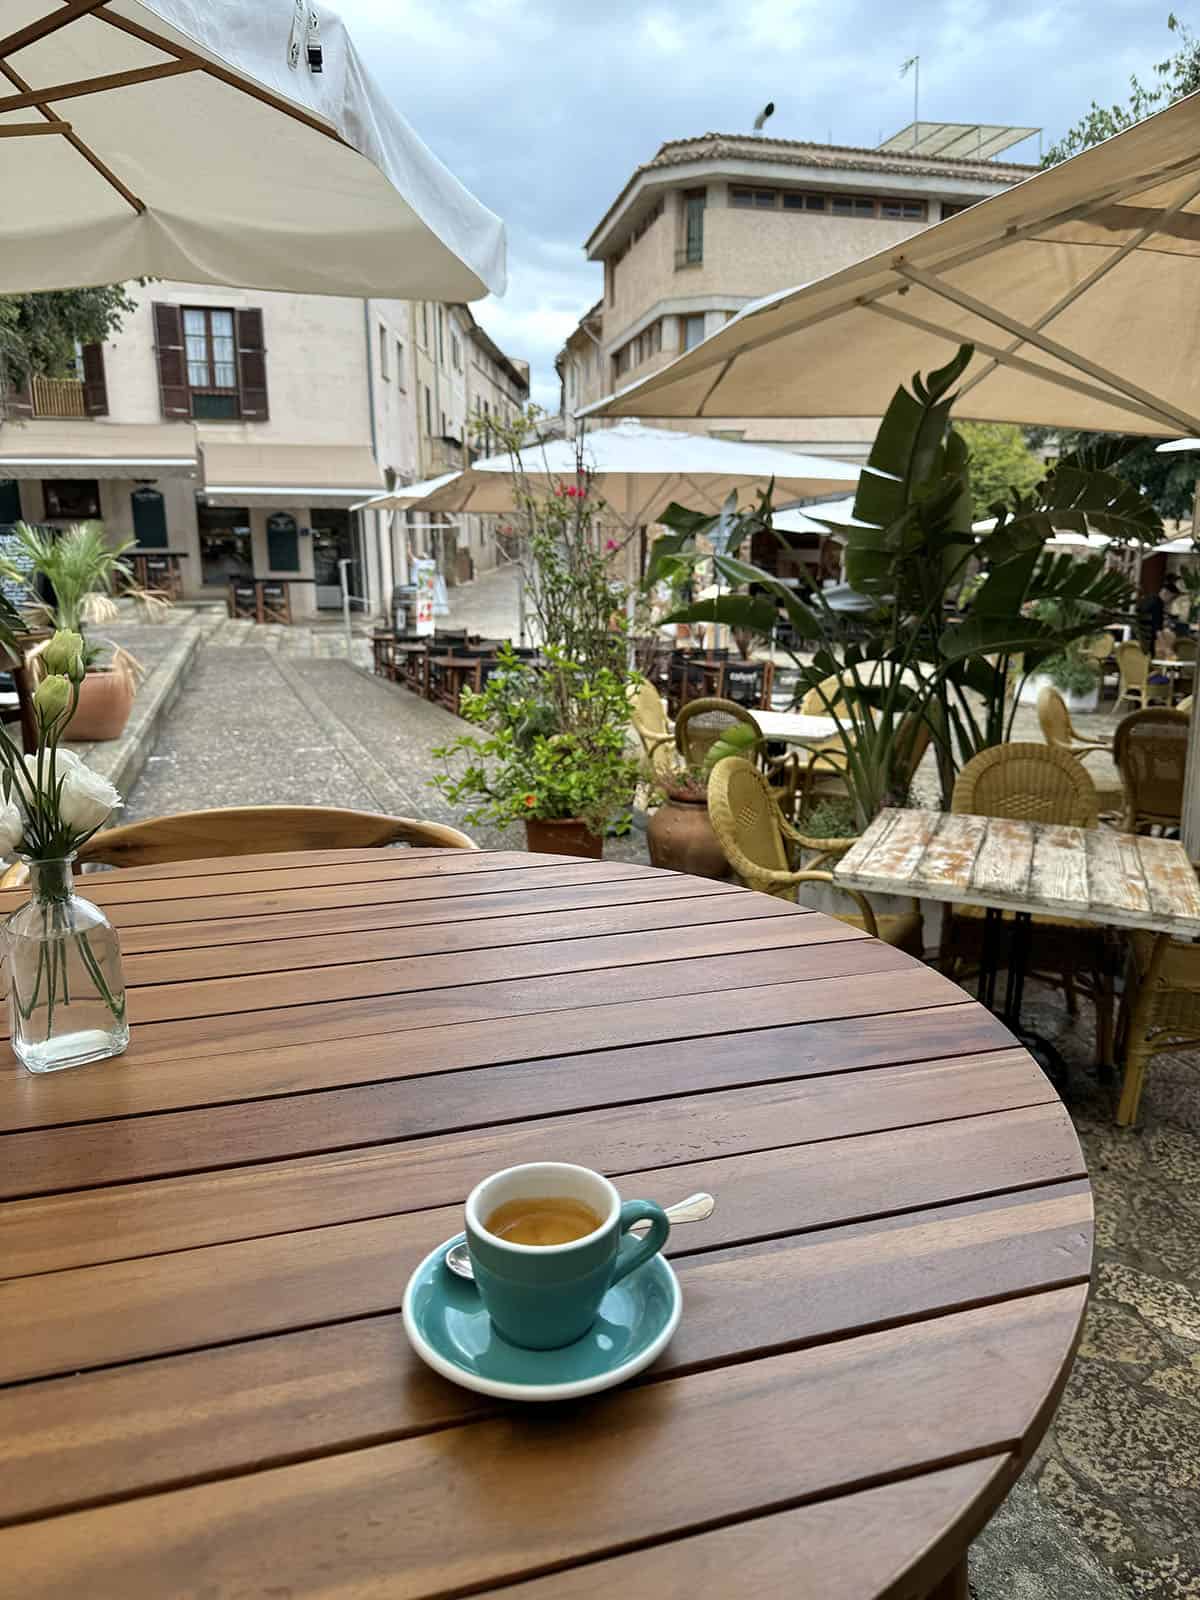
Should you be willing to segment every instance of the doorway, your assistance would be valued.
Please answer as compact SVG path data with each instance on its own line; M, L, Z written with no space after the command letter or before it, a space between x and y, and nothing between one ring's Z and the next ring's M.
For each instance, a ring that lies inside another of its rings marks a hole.
M197 510L202 585L225 588L231 579L251 579L254 575L249 510L243 507L220 507L199 503Z
M317 610L341 609L342 595L338 563L345 559L352 563L347 572L347 582L350 593L358 598L352 601L352 609L366 610L364 573L361 555L361 542L356 518L347 509L312 507L311 512L314 589Z

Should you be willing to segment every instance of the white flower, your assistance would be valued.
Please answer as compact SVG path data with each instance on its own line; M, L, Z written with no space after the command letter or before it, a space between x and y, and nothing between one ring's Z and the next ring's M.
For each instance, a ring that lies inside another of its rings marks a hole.
M76 833L90 833L101 825L115 809L122 805L121 795L108 780L88 767L75 756L63 772L63 755L72 753L59 751L58 756L61 786L60 813L63 822Z
M0 804L0 853L10 855L16 852L20 845L24 831L24 817L14 799L10 798L7 802Z

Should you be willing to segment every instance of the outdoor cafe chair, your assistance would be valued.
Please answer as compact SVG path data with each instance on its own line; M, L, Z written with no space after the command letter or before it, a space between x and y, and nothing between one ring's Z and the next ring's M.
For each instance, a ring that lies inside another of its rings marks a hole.
M718 677L718 697L735 702L749 709L770 707L771 685L774 670L772 662L726 661L721 667Z
M743 725L752 728L758 741L763 739L759 725L749 710L733 701L712 697L689 700L680 708L675 725L675 743L688 768L701 768L712 746L734 726Z
M1196 1049L1200 1044L1200 945L1143 930L1131 930L1125 990L1118 1027L1118 1053L1124 1068L1121 1094L1116 1115L1117 1124L1126 1127L1136 1123L1148 1064L1156 1054Z
M172 814L101 831L80 847L76 855L81 863L98 863L116 867L139 867L218 857L309 850L383 847L401 843L416 847L479 849L467 835L446 824L334 807L268 805L221 808ZM0 887L13 887L28 881L28 866L19 862L0 878Z
M679 769L674 731L669 721L661 695L652 683L644 679L629 685L626 692L630 708L630 722L642 748L644 768L648 776L662 783Z
M964 765L955 782L951 804L952 813L1091 828L1098 824L1098 799L1093 781L1078 759L1068 751L1036 742L1014 742L984 749ZM1031 972L1063 988L1069 1014L1077 1014L1076 986L1092 998L1097 1018L1097 1062L1104 1065L1111 1059L1115 962L1112 942L1103 928L1068 918L1037 914L1032 919ZM952 979L965 965L978 963L983 949L984 911L980 907L956 905L945 908L941 947L941 966ZM1012 913L1003 913L1004 922L1011 925Z
M1126 791L1123 827L1132 833L1151 826L1178 827L1181 822L1190 716L1179 708L1155 707L1131 713L1117 726L1113 754Z
M836 884L830 871L792 869L788 844L799 842L799 836L783 816L766 777L748 761L732 755L717 763L708 781L708 813L725 856L744 886L785 900L796 901L798 886L811 882L832 885L841 893L849 895L859 909L858 914L833 914L840 920L919 957L923 952L923 924L919 903L914 900L912 910L896 914L877 914L864 894Z
M1113 755L1112 744L1103 740L1089 740L1080 735L1072 723L1067 705L1061 693L1051 685L1045 685L1038 694L1037 715L1042 734L1048 746L1065 751L1081 760L1091 753L1102 753L1111 760ZM1125 804L1124 788L1097 785L1097 799L1100 812L1123 812ZM1111 643L1109 635L1100 635Z
M1151 659L1136 641L1128 640L1117 646L1115 652L1119 673L1119 682L1116 706L1127 700L1143 708L1155 700L1165 700L1169 692L1169 687L1166 683L1156 684L1150 682Z

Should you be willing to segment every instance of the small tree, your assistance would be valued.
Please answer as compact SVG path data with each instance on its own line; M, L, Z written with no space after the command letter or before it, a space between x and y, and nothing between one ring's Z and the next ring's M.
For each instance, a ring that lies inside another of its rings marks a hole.
M1045 475L1045 466L1029 447L1023 430L1014 424L958 423L956 428L969 450L973 518L980 521L992 515L996 502L1007 500L1012 492L1028 494Z
M123 318L136 308L122 284L100 287L0 296L0 388L22 384L30 372L50 377L69 376L73 371L76 344L100 343L122 327Z

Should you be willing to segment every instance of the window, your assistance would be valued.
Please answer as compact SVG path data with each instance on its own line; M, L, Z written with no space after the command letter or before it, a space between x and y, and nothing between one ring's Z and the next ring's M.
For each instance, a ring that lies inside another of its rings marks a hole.
M926 206L924 201L886 198L879 202L880 209L879 213L882 218L893 220L924 220L926 213Z
M397 338L395 348L397 386L402 392L405 387L405 348L403 342Z
M78 479L62 480L43 480L45 515L48 520L74 520L100 518L101 513L98 481L94 480Z
M736 187L730 190L730 202L733 207L747 209L775 209L776 191L771 189L756 189Z
M388 336L386 328L381 322L378 326L379 358L379 366L380 376L383 381L388 381L389 377L388 362Z
M681 319L681 335L680 346L683 351L689 351L703 341L705 334L705 319L703 313L687 315Z
M440 304L437 308L437 357L439 364L444 365L445 358L444 345L444 309Z
M425 421L426 435L432 437L433 432L432 425L432 406L431 393L427 384L424 388L424 401Z
M706 203L706 189L690 190L685 193L684 208L685 238L684 257L687 264L699 264L703 259L704 214Z
M428 302L421 302L421 345L427 352L430 348L429 333Z
M831 199L831 209L834 215L845 216L874 217L876 204L873 198L842 195L833 195Z
M241 411L238 382L237 353L233 310L211 308L184 308L182 313L188 386L191 392L191 415L198 420L236 419Z
M450 339L451 347L451 357L454 370L458 371L462 371L462 352L460 340L457 335L452 330Z
M956 203L942 202L941 207L941 219L944 220L949 217L957 214L968 208L973 202Z

